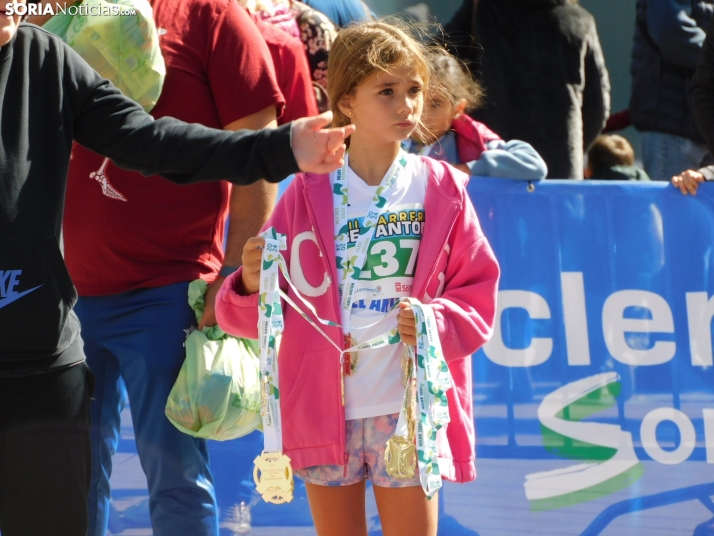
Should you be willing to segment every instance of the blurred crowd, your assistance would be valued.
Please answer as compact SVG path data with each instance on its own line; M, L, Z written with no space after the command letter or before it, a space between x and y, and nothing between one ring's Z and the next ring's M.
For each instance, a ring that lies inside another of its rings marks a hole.
M431 94L424 109L427 130L409 141L404 148L447 161L474 175L521 179L671 180L685 192L692 192L698 183L714 175L707 166L714 161L706 142L714 140L714 122L709 101L711 81L705 37L713 18L714 2L636 0L634 38L631 53L631 96L628 109L611 111L610 82L594 17L575 0L465 0L449 20L433 20L424 2L404 9L405 14L423 23L430 38L453 54L453 60L440 59L434 66L444 91ZM275 79L285 102L279 113L278 124L329 109L327 97L327 63L331 42L341 27L378 16L361 0L239 0L251 16L270 51ZM639 159L627 139L615 133L631 126L637 130L640 144Z

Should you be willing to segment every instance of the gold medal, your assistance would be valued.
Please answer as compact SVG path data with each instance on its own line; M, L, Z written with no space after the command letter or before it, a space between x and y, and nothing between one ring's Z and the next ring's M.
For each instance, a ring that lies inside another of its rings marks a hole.
M409 352L407 345L403 345L400 364L402 385L406 387L411 380L412 376L412 361L410 357Z
M345 353L344 368L344 375L349 375L353 374L356 369L358 357L358 352L354 351ZM344 349L346 350L358 344L357 340L350 334L344 334Z
M414 400L412 386L409 385L407 393L406 407L407 427L407 437L401 436L395 434L391 436L386 445L384 457L387 474L394 478L407 479L414 477L417 463L417 457L416 446L414 441L415 421L413 407Z
M277 504L289 502L293 499L293 493L294 487L293 474L289 457L279 452L264 452L254 460L254 469L253 474L256 488L266 502Z
M387 442L384 456L387 473L394 478L404 479L413 478L415 474L416 461L416 447L412 439L401 436L393 435Z
M351 353L351 357L350 361L351 367L350 374L354 373L356 369L358 361L358 353L359 352L355 351ZM350 339L349 343L352 347L358 345L358 342L350 333L349 337Z

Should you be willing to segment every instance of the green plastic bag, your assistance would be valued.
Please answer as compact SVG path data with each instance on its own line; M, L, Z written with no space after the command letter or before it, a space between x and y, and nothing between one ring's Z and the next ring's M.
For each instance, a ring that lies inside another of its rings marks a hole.
M153 11L147 0L84 0L77 3L65 13L59 13L45 23L44 28L60 37L81 56L102 76L110 80L127 96L140 104L147 112L151 110L160 96L166 72L164 61L160 50L158 33L153 18ZM136 15L113 15L111 10L133 9ZM79 5L89 13L100 13L95 15L71 14Z
M191 331L185 343L186 358L168 398L164 414L181 431L195 437L224 441L241 437L262 426L260 411L261 405L258 348L258 341L233 337L226 334L218 326ZM202 317L207 283L199 279L189 285L189 304L196 311L197 321Z

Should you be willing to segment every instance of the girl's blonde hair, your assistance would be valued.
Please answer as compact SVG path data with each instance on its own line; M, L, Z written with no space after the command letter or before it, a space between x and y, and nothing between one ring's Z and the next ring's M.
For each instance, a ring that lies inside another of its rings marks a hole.
M430 69L427 49L412 34L413 30L404 23L395 20L390 22L380 21L371 21L349 26L339 32L330 52L328 62L328 94L333 115L333 126L344 126L350 123L350 119L339 109L339 102L344 96L349 94L361 83L375 72L389 72L391 68L399 64L412 66L422 78L425 90L430 80Z
M479 107L483 101L485 93L480 83L472 78L466 66L445 51L433 51L429 57L434 81L431 90L437 90L438 94L446 98L455 106L462 99L466 101L466 111L470 111Z

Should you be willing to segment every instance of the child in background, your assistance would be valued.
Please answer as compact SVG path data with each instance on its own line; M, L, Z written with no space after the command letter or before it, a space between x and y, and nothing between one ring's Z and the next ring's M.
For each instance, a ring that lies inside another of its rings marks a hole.
M444 52L433 52L429 57L433 71L434 81L425 100L423 123L425 128L417 131L404 144L405 150L448 162L470 175L531 180L545 179L548 167L535 149L528 143L516 140L505 141L483 124L476 121L465 113L479 107L484 94L479 83L473 79L457 59Z
M335 125L356 125L345 166L335 174L299 174L281 199L266 226L287 237L287 249L282 252L295 288L312 304L318 317L340 325L323 327L325 339L294 309L282 303L285 327L279 352L279 406L282 413L282 451L289 457L295 474L304 480L318 535L366 535L365 478L372 481L384 534L435 535L438 521L438 494L427 500L425 478L415 462L412 475L392 476L385 466L385 445L395 432L405 393L402 372L404 347L417 341L413 304L405 298L425 303L435 316L435 325L453 386L447 393L450 423L435 434L441 477L462 483L475 479L475 441L472 410L471 355L490 337L494 321L499 268L465 189L469 177L445 163L404 152L400 146L420 125L425 90L432 79L426 50L402 29L382 22L366 22L340 31L329 58L329 90ZM243 251L243 267L227 279L216 301L217 318L223 330L244 337L257 338L259 281L264 238L250 238ZM378 349L360 350L356 358L337 349L364 342L392 328L401 336ZM335 231L335 217L344 212L349 233ZM294 302L297 293L281 278L280 286ZM357 251L368 252L361 263L349 257ZM346 307L340 297L346 293L354 298Z
M585 174L586 179L601 180L629 180L650 181L649 177L644 170L634 165L634 149L624 137L617 135L601 135L594 141L587 154L588 158Z

